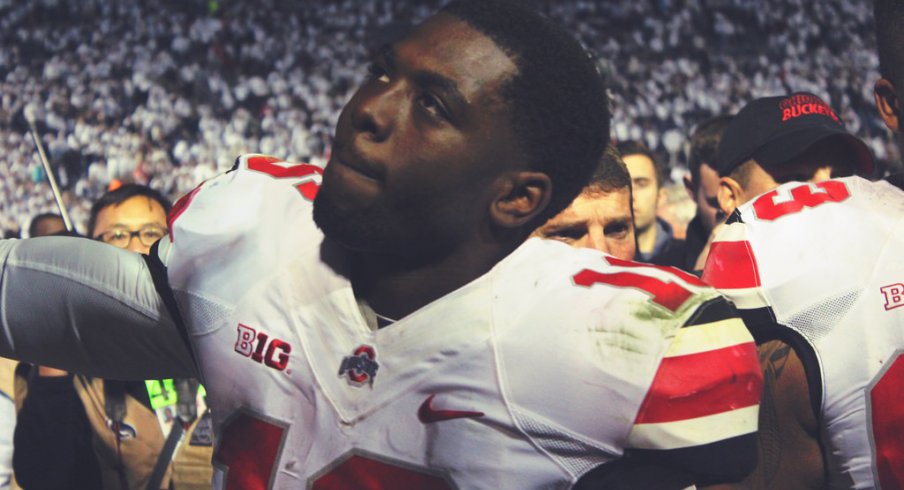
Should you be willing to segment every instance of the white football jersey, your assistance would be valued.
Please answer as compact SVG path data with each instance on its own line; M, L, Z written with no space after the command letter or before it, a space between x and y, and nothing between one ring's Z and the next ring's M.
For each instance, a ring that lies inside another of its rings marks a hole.
M532 239L481 277L383 329L369 328L345 274L347 253L326 243L311 218L312 201L320 179L320 169L255 155L240 158L233 171L205 183L178 203L171 214L171 235L157 249L192 344L218 430L217 489L568 488L591 469L629 454L661 454L697 475L738 476L738 456L752 454L761 379L752 338L727 302L698 279L675 270L622 261L588 250L576 250L557 242Z
M794 347L804 363L821 430L820 438L827 460L830 487L841 488L904 488L904 404L901 397L904 375L904 308L904 260L904 193L884 182L873 183L856 176L814 184L788 183L741 206L713 244L703 277L735 303L759 342L780 338Z

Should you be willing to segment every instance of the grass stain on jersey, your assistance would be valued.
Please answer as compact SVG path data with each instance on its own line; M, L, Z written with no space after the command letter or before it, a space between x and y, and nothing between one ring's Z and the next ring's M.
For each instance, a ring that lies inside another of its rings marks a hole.
M672 311L651 301L644 301L636 302L637 307L633 309L634 316L639 320L644 321L673 321L680 318L687 317L700 305L716 297L717 293L714 292L710 293L698 293L692 295L680 305L676 311Z

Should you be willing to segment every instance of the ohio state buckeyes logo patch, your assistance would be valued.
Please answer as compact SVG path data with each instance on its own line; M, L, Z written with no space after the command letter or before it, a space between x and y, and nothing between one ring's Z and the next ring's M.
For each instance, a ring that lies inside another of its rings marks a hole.
M379 369L379 365L376 361L376 354L375 349L371 346L365 345L361 345L354 350L352 355L344 357L341 363L338 374L347 378L350 383L355 386L362 386L366 384L372 385Z
M888 310L904 306L904 284L899 283L895 284L889 285L880 288L880 290L884 296L885 302L885 309Z

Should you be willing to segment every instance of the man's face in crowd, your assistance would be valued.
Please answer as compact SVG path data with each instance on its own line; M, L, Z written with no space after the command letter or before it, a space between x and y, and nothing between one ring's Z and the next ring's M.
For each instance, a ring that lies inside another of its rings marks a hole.
M635 225L638 230L645 230L654 224L660 195L660 188L657 178L656 171L653 161L647 156L640 154L623 155L624 161L631 177L633 189L633 202Z
M145 235L149 237L158 234L165 234L166 226L166 215L162 206L156 201L145 196L134 196L117 205L108 206L102 209L97 216L95 227L92 233L92 238L99 239L131 251L147 254L152 243L145 244L138 235L130 236L124 245L116 244L102 237L112 237L114 233L130 233L145 230ZM157 232L152 230L161 230Z
M693 183L697 186L695 191L692 185L689 190L692 192L691 198L695 201L698 212L707 231L711 231L718 222L717 215L720 211L717 197L719 186L719 177L718 172L705 163L700 164L699 178L699 182Z
M627 187L609 192L597 190L585 190L572 202L570 206L535 231L533 235L542 238L559 240L579 248L592 248L624 260L633 260L636 252L634 224L631 212L631 196Z
M511 113L499 90L517 71L511 59L490 39L453 16L438 14L426 21L401 42L384 50L371 67L371 76L343 109L337 125L333 151L314 205L314 218L328 237L353 250L394 254L400 252L438 257L478 231L478 224L484 221L492 198L491 184L504 170L520 168L524 160L510 122Z

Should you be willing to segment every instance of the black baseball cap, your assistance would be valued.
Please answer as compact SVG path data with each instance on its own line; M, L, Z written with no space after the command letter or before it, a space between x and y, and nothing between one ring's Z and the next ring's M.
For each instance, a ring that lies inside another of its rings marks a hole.
M853 164L854 174L870 178L877 175L877 166L869 149L863 141L846 131L842 122L829 105L812 93L798 92L789 95L761 98L752 101L739 111L727 127L721 139L714 164L720 176L726 176L743 163L751 159L765 167L775 166L790 160L818 142L828 138L838 138L846 143L856 160Z

